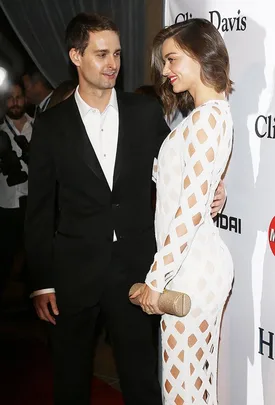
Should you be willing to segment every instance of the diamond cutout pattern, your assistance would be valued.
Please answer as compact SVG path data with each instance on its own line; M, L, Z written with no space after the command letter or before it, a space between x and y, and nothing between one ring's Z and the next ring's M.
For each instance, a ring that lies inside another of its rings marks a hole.
M176 405L183 405L184 403L184 401L180 395L177 395L175 401L174 401Z
M184 360L184 351L183 350L179 353L178 357L179 359L183 364Z
M158 249L151 269L147 276L146 282L150 285L156 279L158 288L167 288L177 291L183 291L192 296L192 307L190 312L184 319L165 314L161 321L163 360L163 380L164 405L217 405L216 379L218 347L221 317L224 305L229 293L229 286L232 279L232 265L226 258L220 261L220 247L215 227L213 227L214 239L207 223L211 222L210 211L215 189L226 166L232 143L232 124L228 104L224 102L217 101L206 103L197 109L173 131L163 144L158 159L154 164L155 178L157 182L156 235ZM217 261L217 251L219 256Z
M183 323L180 321L178 321L175 326L175 327L180 334L181 334L185 331L185 327Z
M200 361L204 353L202 349L201 348L197 351L196 356L199 361Z
M170 382L167 380L166 380L165 384L165 388L168 394L169 392L170 394L171 389L172 391L172 386Z
M174 365L173 366L170 371L172 375L176 380L180 372L178 368Z
M189 336L188 341L188 346L191 348L196 344L197 340L196 336L193 334Z
M177 343L177 342L173 335L171 333L170 337L169 335L168 344L171 349L174 349Z

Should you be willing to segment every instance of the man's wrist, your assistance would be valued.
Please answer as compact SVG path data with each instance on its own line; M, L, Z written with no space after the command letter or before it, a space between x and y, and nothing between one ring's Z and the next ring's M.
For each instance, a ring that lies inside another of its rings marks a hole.
M53 288L49 288L45 289L35 290L30 296L30 298L35 298L33 297L37 296L50 293L55 293L55 289Z

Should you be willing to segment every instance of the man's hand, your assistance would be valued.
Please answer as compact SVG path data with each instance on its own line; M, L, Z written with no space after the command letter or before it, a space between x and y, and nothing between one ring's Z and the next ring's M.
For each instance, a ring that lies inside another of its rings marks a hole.
M211 205L211 215L213 219L222 209L224 205L226 200L226 196L224 184L222 180L221 180L216 190L213 201Z
M54 317L50 314L49 309L49 305L54 315L59 315L58 306L57 308L56 299L56 294L54 293L46 293L44 294L38 295L33 298L33 301L35 309L37 314L40 319L51 323L56 326L56 322Z
M155 314L161 315L164 313L160 311L160 310L158 306L159 296L160 298L160 293L153 290L148 286L145 284L141 294L139 298L141 307L142 307L143 311L150 315Z

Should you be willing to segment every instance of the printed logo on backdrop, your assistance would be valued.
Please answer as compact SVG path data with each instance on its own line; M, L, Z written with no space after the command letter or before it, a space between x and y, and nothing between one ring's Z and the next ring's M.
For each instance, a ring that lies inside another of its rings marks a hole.
M275 139L275 118L271 115L266 116L264 115L260 115L256 118L255 125L255 131L256 135L260 138L264 138Z
M236 31L245 31L247 26L246 22L247 18L245 16L241 16L241 10L237 10L237 15L229 17L225 16L220 12L216 10L211 10L213 11L209 11L209 19L212 24L219 30L223 32ZM182 22L195 17L191 12L187 12L185 13L179 13L175 19L175 23Z
M275 218L274 216L271 222L269 227L269 231L268 234L270 247L273 254L274 256L275 254Z
M218 214L216 220L216 226L221 229L226 230L240 234L242 233L242 223L241 219L233 216L228 216L224 214Z
M259 327L259 349L258 353L262 355L263 356L267 356L269 359L274 360L274 333L270 331L265 331L263 328Z

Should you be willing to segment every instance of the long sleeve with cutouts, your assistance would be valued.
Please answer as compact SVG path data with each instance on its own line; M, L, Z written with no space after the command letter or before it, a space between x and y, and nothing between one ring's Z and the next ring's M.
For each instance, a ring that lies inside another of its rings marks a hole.
M210 205L212 201L213 181L217 184L217 178L213 179L213 171L215 167L215 162L220 143L226 132L226 122L218 105L211 103L200 107L192 112L187 119L170 134L166 142L169 143L174 136L182 136L182 150L178 153L181 153L183 162L182 176L180 197L178 206L174 213L164 242L155 255L153 263L146 277L146 284L152 289L156 291L162 292L169 281L174 278L186 257L196 233L199 227L204 223L206 215L210 215ZM162 169L157 167L155 161L154 168L154 176L158 177L156 171ZM167 159L169 162L169 155L167 152ZM162 153L166 152L164 147Z

